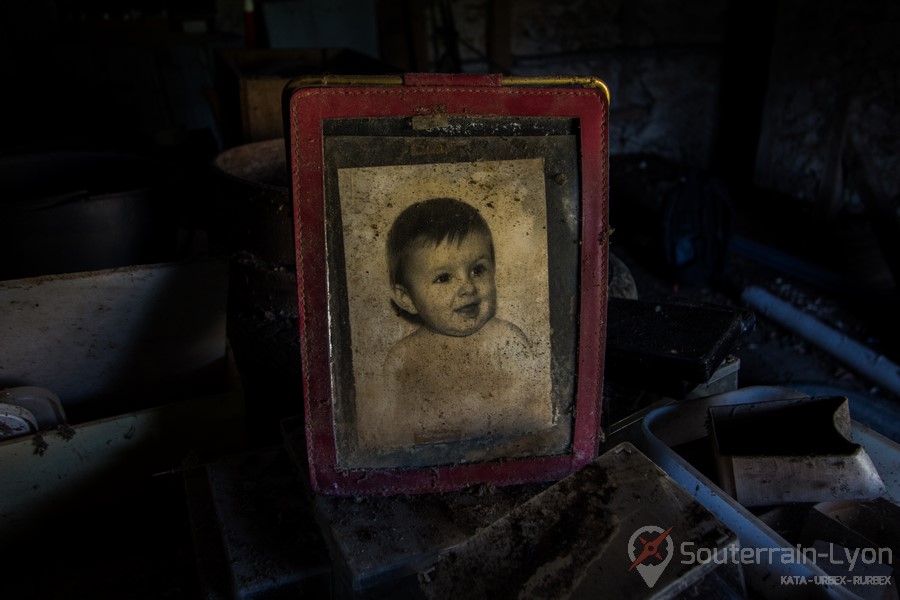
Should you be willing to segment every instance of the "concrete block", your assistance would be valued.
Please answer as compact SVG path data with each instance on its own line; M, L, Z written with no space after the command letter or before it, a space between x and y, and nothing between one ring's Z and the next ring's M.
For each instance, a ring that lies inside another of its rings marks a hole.
M230 581L229 597L237 599L265 599L309 595L317 597L330 592L331 569L327 551L294 467L282 449L269 448L240 455L206 466L209 496L216 515Z

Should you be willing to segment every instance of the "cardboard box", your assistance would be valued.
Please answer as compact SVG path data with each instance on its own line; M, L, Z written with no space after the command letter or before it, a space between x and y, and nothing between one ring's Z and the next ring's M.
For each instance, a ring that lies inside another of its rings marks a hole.
M339 48L310 48L304 49L277 48L273 49L225 49L219 52L216 73L216 82L220 123L227 146L284 137L281 94L285 86L292 78L303 75L353 73L359 74L391 72L395 70L366 55L352 50Z

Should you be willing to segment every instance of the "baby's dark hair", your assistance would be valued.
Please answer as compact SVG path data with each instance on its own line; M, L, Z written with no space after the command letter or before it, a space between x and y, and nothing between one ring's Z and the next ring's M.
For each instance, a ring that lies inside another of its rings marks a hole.
M414 242L419 241L432 243L436 246L444 242L461 242L472 232L483 234L490 240L492 261L494 257L493 241L490 230L485 220L474 207L462 201L450 198L434 198L414 203L403 210L395 220L387 236L387 253L391 285L407 285L405 278L405 266Z

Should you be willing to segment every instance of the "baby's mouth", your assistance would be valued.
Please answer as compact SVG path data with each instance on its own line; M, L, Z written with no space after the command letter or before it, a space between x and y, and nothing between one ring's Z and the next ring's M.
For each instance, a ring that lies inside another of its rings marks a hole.
M470 319L477 317L479 313L480 307L480 300L463 306L454 310L458 314L459 314L465 318Z

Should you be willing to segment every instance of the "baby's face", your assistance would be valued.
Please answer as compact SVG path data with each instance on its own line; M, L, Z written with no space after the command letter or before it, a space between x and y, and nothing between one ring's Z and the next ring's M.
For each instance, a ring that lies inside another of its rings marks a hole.
M467 235L460 243L443 241L435 247L432 243L416 244L407 261L405 271L407 286L398 286L406 297L402 302L395 291L395 300L408 312L418 314L427 327L444 335L465 336L475 333L496 314L496 290L494 278L495 271L490 237L474 232Z

